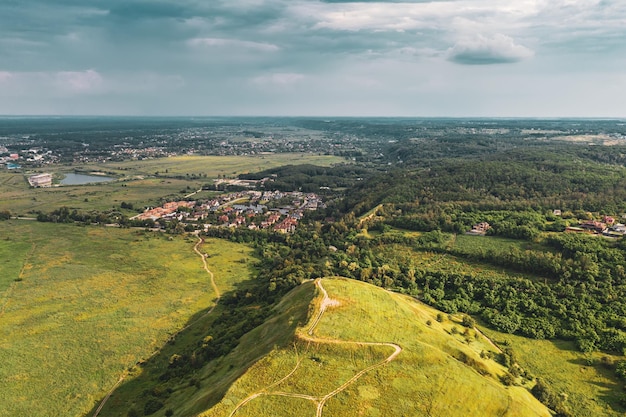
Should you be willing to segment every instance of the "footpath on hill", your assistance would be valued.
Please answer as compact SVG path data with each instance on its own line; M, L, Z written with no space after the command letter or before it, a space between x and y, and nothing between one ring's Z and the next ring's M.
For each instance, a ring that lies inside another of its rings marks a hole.
M394 352L383 360L361 370L338 387L323 396L314 396L305 394L276 391L271 391L271 389L283 382L293 375L302 363L302 359L298 359L296 365L286 376L242 400L232 411L228 417L232 417L244 406L255 399L262 396L279 396L305 399L316 403L316 417L321 417L323 413L323 407L327 401L353 384L362 376L366 373L372 370L385 365L393 360L402 352L402 348L398 344L384 342L350 341L329 338L315 337L314 332L322 317L329 307L338 305L337 301L330 298L320 279L316 279L315 284L322 294L322 299L319 305L319 309L315 314L306 332L298 334L299 339L313 343L340 344L347 344L359 346L385 346L394 348Z
M193 249L196 254L201 257L204 269L210 277L210 283L216 295L215 304L204 314L170 336L170 340L176 338L177 335L188 329L213 312L217 306L220 300L221 294L215 282L214 275L208 267L205 255L199 251L199 246L205 242L202 238L198 237L198 242L195 244ZM125 380L127 374L125 371L103 399L98 407L95 411L92 417L97 417L106 404L109 399L121 383ZM147 359L149 359L157 355L161 351L157 350Z

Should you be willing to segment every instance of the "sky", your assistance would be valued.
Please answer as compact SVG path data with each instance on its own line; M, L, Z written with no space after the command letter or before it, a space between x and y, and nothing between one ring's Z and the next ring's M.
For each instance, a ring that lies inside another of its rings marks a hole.
M278 0L0 0L0 115L192 115L481 117L626 117L626 0L447 0L419 1Z

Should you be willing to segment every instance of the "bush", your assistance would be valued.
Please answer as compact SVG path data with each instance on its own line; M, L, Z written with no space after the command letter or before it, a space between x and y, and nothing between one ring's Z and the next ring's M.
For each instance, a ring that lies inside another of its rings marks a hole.
M622 380L626 380L626 360L622 360L617 362L615 371L617 376Z
M464 315L462 321L462 325L465 327L470 328L474 328L476 324L475 320L470 316L468 315Z
M147 401L144 407L144 415L150 415L161 409L164 405L163 402L159 401L158 399L152 398Z

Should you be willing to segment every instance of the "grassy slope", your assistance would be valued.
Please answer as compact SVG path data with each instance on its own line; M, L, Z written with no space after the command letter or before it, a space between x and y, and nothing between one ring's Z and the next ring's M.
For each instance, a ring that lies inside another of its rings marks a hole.
M379 288L356 281L337 279L324 279L323 284L332 299L338 300L341 304L326 311L315 332L316 336L347 341L388 342L398 343L404 349L396 359L389 364L366 373L352 385L328 401L324 410L325 415L340 416L402 416L506 415L510 416L549 415L546 409L522 387L507 388L498 382L498 376L504 373L503 368L491 360L480 360L479 351L493 349L486 339L471 333L470 342L465 342L463 336L449 333L453 326L461 326L447 320L441 323L436 321L437 311L404 296L387 292ZM354 344L309 343L301 339L288 349L278 348L254 366L234 384L220 403L202 415L206 417L228 416L235 407L250 395L263 390L322 396L332 391L360 370L382 361L394 351L390 346L358 346ZM235 416L272 416L315 415L315 403L307 399L265 395L248 402L237 412ZM473 368L459 361L463 356L472 358L475 363ZM488 375L481 377L477 369ZM291 376L280 381L292 371Z
M9 253L20 261L0 263L0 276L14 276L18 263L23 265L22 281L14 283L0 317L0 416L30 415L35 416L57 415L72 416L84 414L110 389L123 371L161 346L169 334L182 327L195 314L211 306L214 298L207 276L198 257L192 250L195 241L178 238L171 240L164 236L128 230L11 221L2 223L0 231L0 250L6 253L8 244L16 241L16 250ZM245 246L222 242L210 246L212 252L225 254L222 258L226 264L247 256L250 250ZM222 285L227 286L248 277L247 265L234 262L235 267L223 266ZM26 249L25 242L36 250Z
M137 207L155 204L162 197L168 195L182 196L196 190L204 184L209 183L220 174L232 177L238 174L258 171L288 164L302 164L309 163L324 166L345 161L341 158L332 156L307 154L275 154L252 157L240 156L187 156L140 161L114 162L105 164L83 165L79 167L88 171L104 171L129 179L124 181L89 185L56 187L45 189L30 189L23 174L0 171L0 209L23 215L32 210L50 211L63 206L85 210L103 210L118 207L123 201L132 203ZM58 166L46 168L47 172L70 172L74 167ZM207 176L200 179L178 179L173 176L186 176L202 174ZM137 179L136 176L151 176L158 171L160 176L169 178L153 178Z
M623 416L625 409L618 404L619 398L622 394L621 383L617 381L613 370L607 369L600 364L600 358L604 356L612 357L600 352L587 356L576 349L573 342L556 340L552 341L544 340L535 340L513 335L498 332L485 328L483 332L497 341L509 340L516 356L528 371L546 381L550 388L557 394L564 393L567 397L567 404L573 416L581 417L592 416ZM588 365L588 359L592 359L593 365ZM615 361L624 357L613 357Z
M310 283L297 287L275 307L273 316L261 325L242 337L238 346L226 356L212 361L198 371L193 377L197 384L190 383L190 379L183 380L164 401L166 406L152 415L162 417L167 409L176 410L176 416L194 416L219 402L233 382L258 360L271 352L273 348L286 346L292 340L296 327L306 321L308 307L313 297L313 287ZM217 309L207 317L207 321L179 335L174 345L169 344L164 346L160 354L135 371L131 378L114 393L100 414L101 417L125 415L130 408L142 411L142 405L145 401L144 390L150 390L159 385L158 374L167 367L169 356L180 351L180 347L195 343L210 331L212 318L218 317L225 307L218 305Z

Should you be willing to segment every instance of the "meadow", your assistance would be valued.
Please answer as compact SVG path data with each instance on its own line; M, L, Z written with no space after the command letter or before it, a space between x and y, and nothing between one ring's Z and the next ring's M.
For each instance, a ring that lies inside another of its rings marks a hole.
M395 350L389 345L364 345L357 342L397 343L403 350L390 362L367 372L343 390L328 398L322 411L325 416L390 416L394 415L427 416L503 415L510 416L550 416L549 412L522 386L505 387L499 380L506 370L493 360L480 358L481 351L496 355L496 348L485 338L471 329L463 330L459 317L445 317L437 322L439 312L408 297L390 292L358 281L342 279L325 279L321 281L334 303L325 312L314 331L313 339L303 336L310 323L297 329L293 345L286 348L277 348L251 368L243 377L236 381L219 404L201 415L205 417L230 416L316 416L316 398L326 396L359 372L388 358ZM309 319L313 318L321 302L319 293L309 308ZM300 287L312 288L314 283L308 282Z
M615 372L602 364L602 358L607 358L611 361L616 361L624 358L598 352L585 354L576 349L574 342L559 340L536 340L498 332L481 326L481 330L496 342L505 342L511 345L518 360L528 371L545 381L550 388L558 395L566 399L566 404L574 417L600 416L624 416L624 409L619 404L619 399L623 394L620 383L615 376Z
M47 224L25 221L6 221L0 230L0 251L3 261L0 265L0 277L3 277L0 346L0 416L72 416L85 415L131 367L159 351L169 337L214 304L216 296L212 291L208 275L193 248L197 240L191 237L173 237L137 230L69 225ZM202 249L212 253L214 261L209 263L219 287L227 290L250 276L249 266L244 261L251 255L248 247L233 243L208 241ZM9 254L9 263L4 261Z
M34 189L29 187L25 174L16 172L0 171L0 210L10 210L13 214L28 216L37 211L48 212L64 206L80 210L104 210L119 209L122 202L131 203L138 208L157 204L164 198L180 198L197 190L205 184L212 184L214 179L220 176L235 177L240 174L259 171L288 164L313 164L325 166L346 161L340 157L312 154L272 154L255 156L184 156L137 161L112 162L100 164L48 167L39 171L51 172L57 177L61 177L64 172L71 172L75 169L87 172L105 172L116 177L117 181L104 183ZM132 211L122 211L128 215L137 214Z
M112 162L104 164L88 164L76 166L81 170L106 172L117 175L153 175L158 172L162 176L171 177L192 175L211 178L217 178L218 175L230 177L245 173L257 172L275 167L286 165L312 164L322 166L327 166L347 161L343 158L334 156L309 153L276 153L251 156L182 156L134 161Z

